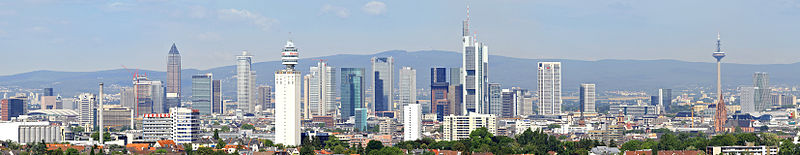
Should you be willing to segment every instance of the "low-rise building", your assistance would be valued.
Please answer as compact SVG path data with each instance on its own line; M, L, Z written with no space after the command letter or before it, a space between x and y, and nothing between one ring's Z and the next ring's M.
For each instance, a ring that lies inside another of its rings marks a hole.
M471 113L466 116L459 116L453 115L445 116L443 122L443 129L444 135L442 138L443 140L454 141L464 139L468 139L471 132L476 129L483 127L487 128L489 132L493 134L497 134L496 116L491 114L485 114Z
M777 155L780 149L776 146L708 146L706 152L711 155L729 154L733 154L737 155L741 154L758 155Z

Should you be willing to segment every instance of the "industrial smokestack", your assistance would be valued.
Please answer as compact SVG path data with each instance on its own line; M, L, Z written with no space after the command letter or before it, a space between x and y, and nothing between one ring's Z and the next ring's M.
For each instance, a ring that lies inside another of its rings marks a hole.
M99 82L99 109L98 107L99 118L98 123L99 121L99 127L100 131L98 135L100 144L102 146L104 143L104 133L105 133L103 121L103 109L104 111L103 104L103 95L104 97L103 90L103 85L105 85L101 82L100 84Z

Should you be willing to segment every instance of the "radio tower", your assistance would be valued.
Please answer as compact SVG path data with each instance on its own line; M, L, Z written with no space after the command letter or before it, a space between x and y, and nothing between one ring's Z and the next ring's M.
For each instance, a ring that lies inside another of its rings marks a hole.
M725 124L727 117L727 110L724 101L721 89L721 59L727 55L721 50L721 47L720 36L718 32L717 44L717 48L715 52L711 55L717 60L717 95L719 96L717 105L716 106L716 112L714 120L714 128L715 132L719 132L723 131L723 127Z
M299 56L298 51L290 39L281 53L282 64L286 67L283 69L275 72L275 97L276 101L275 106L275 142L286 145L297 146L301 145L300 132L300 111L301 83L301 73L294 68L298 63Z

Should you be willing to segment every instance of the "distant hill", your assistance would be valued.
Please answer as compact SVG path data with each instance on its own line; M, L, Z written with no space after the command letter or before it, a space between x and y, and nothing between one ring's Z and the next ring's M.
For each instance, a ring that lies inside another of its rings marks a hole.
M675 88L697 87L699 86L712 87L715 82L715 64L710 56L708 62L689 62L673 60L607 60L591 61L556 59L526 59L492 55L489 59L489 81L501 83L503 87L510 87L515 86L535 90L537 62L546 61L562 61L563 81L563 91L577 91L578 85L583 82L596 83L598 88L602 90L651 90L662 87ZM37 71L5 76L0 76L0 85L39 89L45 87L54 87L57 93L67 96L72 96L80 92L97 92L97 82L103 81L108 87L109 93L116 93L118 86L131 86L131 75L126 69L117 69L94 72L77 72ZM414 52L398 51L386 51L377 54L365 55L340 54L330 56L300 59L298 69L304 73L308 73L309 67L316 65L317 60L311 59L327 59L329 65L339 68L344 67L360 67L370 71L370 58L376 56L394 56L396 70L403 66L410 66L417 69L417 88L428 88L431 67L445 67L449 68L461 66L461 53L446 51L418 51ZM792 64L772 64L762 65L740 64L723 64L723 87L732 88L741 85L751 85L753 72L769 72L770 84L791 85L799 84L796 76L800 75L800 63ZM215 79L221 79L223 84L222 90L226 96L233 96L235 92L235 66L231 65L204 70L186 69L182 73L183 94L187 98L191 93L191 76L196 74L213 73ZM252 67L257 72L257 83L272 85L274 71L283 67L279 61L255 62ZM165 81L166 73L158 71L140 70L139 73L147 73L149 78ZM236 63L231 55L231 64Z

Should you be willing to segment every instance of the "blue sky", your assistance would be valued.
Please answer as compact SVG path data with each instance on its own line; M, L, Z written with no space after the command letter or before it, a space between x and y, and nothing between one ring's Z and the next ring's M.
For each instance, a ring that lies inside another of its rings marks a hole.
M725 62L756 64L795 63L800 55L800 0L676 0L664 1L642 0L519 0L465 1L461 0L355 1L334 0L278 1L133 0L125 1L76 0L72 1L47 0L22 0L18 1L0 1L0 55L4 58L0 70L0 76L38 70L77 71L90 71L121 68L122 64L130 68L165 70L166 55L172 42L176 43L183 57L183 68L205 69L234 64L234 56L244 50L254 53L256 62L278 60L280 50L287 39L291 37L299 48L302 57L313 57L337 54L369 54L387 50L438 50L459 51L461 22L465 17L465 8L468 2L471 7L472 30L477 31L478 39L490 45L490 54L526 58L555 58L589 60L612 59L671 59L700 62L711 62L717 32L722 32L723 48L728 53Z

